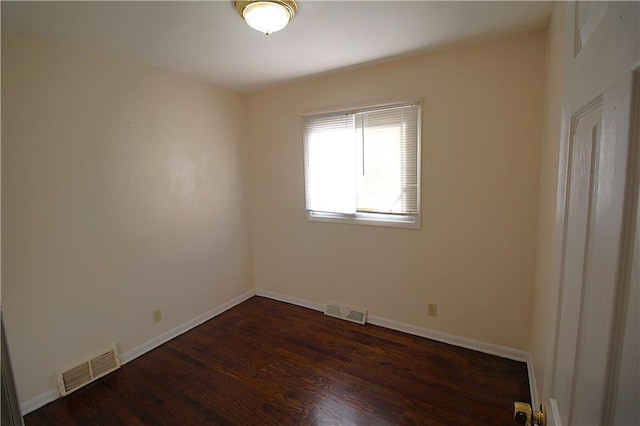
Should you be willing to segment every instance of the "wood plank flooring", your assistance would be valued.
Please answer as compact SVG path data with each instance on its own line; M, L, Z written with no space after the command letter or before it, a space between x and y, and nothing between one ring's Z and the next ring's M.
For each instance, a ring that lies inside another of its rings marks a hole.
M513 425L512 406L514 401L530 401L526 364L476 352L370 325L363 326L328 317L319 312L260 297L255 297L125 365L119 370L93 384L25 416L26 425L363 425Z

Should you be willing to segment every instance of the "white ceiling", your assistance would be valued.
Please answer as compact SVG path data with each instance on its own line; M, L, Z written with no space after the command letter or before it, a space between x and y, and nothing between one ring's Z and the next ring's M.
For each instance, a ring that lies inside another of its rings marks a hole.
M287 81L379 61L440 49L452 45L543 27L553 7L553 2L500 1L496 2L474 1L299 1L298 13L289 26L280 32L266 36L248 27L237 14L233 0L220 1L141 1L104 2L84 1L61 2L1 1L2 27L51 39L88 50L142 63L176 74L193 78L241 92L250 92Z

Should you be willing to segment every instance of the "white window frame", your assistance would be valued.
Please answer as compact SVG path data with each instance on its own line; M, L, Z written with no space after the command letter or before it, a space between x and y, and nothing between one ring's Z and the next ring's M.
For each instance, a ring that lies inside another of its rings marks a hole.
M305 113L302 118L325 115L334 116L381 110L406 105L415 105L417 109L417 144L416 148L417 188L417 212L413 214L374 213L366 212L345 213L329 212L305 209L307 220L311 221L378 226L399 228L420 229L421 225L421 131L422 125L421 100L415 100L363 105L356 107L317 111ZM307 154L306 142L304 146L305 154L305 205L308 198L306 182L308 172L306 160ZM307 133L306 126L303 122L303 133Z

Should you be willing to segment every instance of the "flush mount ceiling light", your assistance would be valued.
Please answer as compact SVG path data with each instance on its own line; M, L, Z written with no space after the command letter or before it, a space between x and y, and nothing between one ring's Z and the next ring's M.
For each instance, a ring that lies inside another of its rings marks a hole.
M238 12L250 27L267 35L282 30L294 16L297 10L297 3L293 0L236 0L236 8Z

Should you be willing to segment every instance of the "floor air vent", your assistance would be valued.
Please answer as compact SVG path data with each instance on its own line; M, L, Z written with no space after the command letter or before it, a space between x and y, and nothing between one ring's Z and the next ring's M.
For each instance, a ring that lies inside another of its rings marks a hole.
M68 368L64 369L58 371L58 379L60 392L61 396L65 396L78 389L119 368L120 364L117 347L113 347L93 357L86 359L79 363Z
M347 307L331 302L330 301L326 308L324 313L326 315L338 318L357 323L362 324L366 322L367 311L363 309L350 307Z

